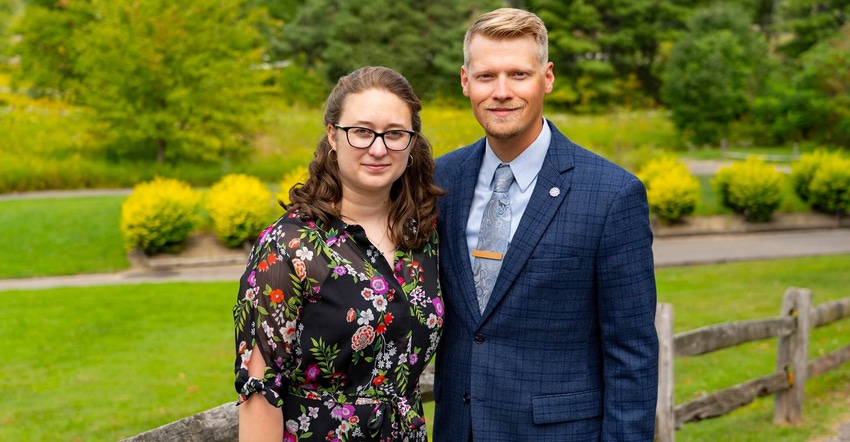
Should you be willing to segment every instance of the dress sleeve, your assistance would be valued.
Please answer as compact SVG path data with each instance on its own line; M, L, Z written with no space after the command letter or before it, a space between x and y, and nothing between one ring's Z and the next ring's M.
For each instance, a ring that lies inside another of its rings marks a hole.
M284 235L282 229L272 226L261 234L250 255L246 269L240 280L238 296L233 311L234 316L236 349L235 370L236 376L235 387L239 395L239 403L243 403L252 393L260 393L273 405L280 408L283 404L282 396L286 389L288 372L286 368L292 356L292 346L294 342L301 309L302 291L297 282L296 271L285 248L280 245ZM262 359L255 358L253 362L265 361L265 375L261 380L248 377L248 364L255 346L261 353Z

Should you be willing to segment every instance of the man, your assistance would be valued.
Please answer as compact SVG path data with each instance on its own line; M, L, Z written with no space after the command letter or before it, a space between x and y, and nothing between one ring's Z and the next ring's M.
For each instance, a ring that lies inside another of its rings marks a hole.
M548 38L544 24L535 14L507 7L483 15L470 27L465 38L461 85L487 138L437 159L437 184L449 192L440 201L441 283L447 307L444 332L436 360L434 441L518 442L523 441L653 440L657 382L658 343L654 325L656 294L646 191L638 179L614 164L570 142L553 124L543 118L543 102L554 83L553 64L548 61Z

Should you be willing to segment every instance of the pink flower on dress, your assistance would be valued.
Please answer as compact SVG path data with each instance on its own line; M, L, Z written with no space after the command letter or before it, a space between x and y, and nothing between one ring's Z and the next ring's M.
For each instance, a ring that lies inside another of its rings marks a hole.
M383 295L389 290L389 286L385 278L379 275L375 275L377 276L372 277L370 283L371 288L373 289L375 293Z
M434 306L436 314L440 317L444 317L444 306L441 299L439 298L436 298L432 299L432 305Z
M354 415L355 408L351 405L347 404L341 404L343 405L338 405L334 407L331 411L331 415L335 418L341 420L347 420Z
M350 308L347 313L346 317L346 321L349 322L353 322L356 318L356 313L354 309L352 308Z
M296 258L291 261L294 267L297 275L299 279L303 281L306 277L306 264L300 259Z
M359 328L351 338L352 342L352 349L355 351L359 351L365 348L373 342L375 337L375 332L372 326L368 325L364 325Z
M305 371L305 375L307 380L311 381L315 381L320 373L320 368L319 370L318 364L310 364Z

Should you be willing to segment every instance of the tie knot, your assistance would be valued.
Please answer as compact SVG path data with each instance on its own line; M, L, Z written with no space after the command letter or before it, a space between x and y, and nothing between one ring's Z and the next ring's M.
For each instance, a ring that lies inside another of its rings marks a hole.
M494 177L495 184L494 187L494 192L499 192L503 193L507 191L514 179L512 172L509 165L503 163L496 169Z

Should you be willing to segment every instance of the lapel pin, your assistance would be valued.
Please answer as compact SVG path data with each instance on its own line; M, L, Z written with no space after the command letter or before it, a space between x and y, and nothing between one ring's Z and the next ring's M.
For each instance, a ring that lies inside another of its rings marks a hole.
M560 189L556 187L552 187L549 191L549 195L552 197L556 197L560 195Z

